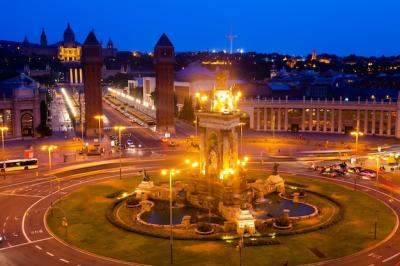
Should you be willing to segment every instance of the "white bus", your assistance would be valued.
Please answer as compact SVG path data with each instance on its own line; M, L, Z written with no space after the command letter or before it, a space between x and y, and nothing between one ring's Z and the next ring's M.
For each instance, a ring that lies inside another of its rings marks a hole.
M13 171L24 170L37 169L38 167L38 161L36 158L33 158L29 159L22 159L8 160L4 162L0 162L0 166L1 172L7 171L5 172ZM5 165L5 170L4 168Z

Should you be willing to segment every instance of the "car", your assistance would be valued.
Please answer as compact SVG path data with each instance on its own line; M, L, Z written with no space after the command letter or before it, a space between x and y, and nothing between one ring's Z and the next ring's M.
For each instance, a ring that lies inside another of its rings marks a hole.
M360 172L362 169L361 167L349 167L348 169L347 167L347 172L352 174L356 174Z
M128 147L132 146L133 145L134 145L133 141L130 139L128 139L127 142Z
M168 138L164 137L163 137L159 140L163 143L167 143L168 142Z
M326 168L325 170L321 172L321 174L329 177L333 177L344 176L344 172L343 172L339 170L330 168Z
M5 237L1 235L0 236L0 243L2 243L5 239Z
M376 178L376 172L372 170L366 169L361 170L358 174L364 179L369 179Z
M174 147L178 144L176 142L171 140L171 142L170 140L168 144L170 147Z

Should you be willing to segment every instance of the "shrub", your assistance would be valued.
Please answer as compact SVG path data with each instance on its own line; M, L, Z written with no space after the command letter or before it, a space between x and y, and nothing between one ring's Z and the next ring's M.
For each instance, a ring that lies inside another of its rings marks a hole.
M107 195L106 194L106 198L113 199L121 195L123 192L122 190L118 190L118 191L113 192Z

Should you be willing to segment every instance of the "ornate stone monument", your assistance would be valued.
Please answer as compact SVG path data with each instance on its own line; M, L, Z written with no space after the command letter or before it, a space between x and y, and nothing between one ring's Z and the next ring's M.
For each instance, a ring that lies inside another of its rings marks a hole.
M213 97L211 105L211 110L195 112L198 119L200 142L200 156L202 176L209 185L210 195L217 199L223 199L225 204L241 204L237 200L241 191L241 185L238 166L238 128L240 124L240 113L236 107L240 94L234 95L232 87L227 88L225 83L226 79L226 74L219 74L216 84L213 91Z

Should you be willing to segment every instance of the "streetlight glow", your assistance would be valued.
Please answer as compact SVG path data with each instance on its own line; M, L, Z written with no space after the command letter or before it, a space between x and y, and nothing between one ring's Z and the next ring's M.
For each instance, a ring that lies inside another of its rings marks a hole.
M49 167L49 171L53 170L52 169L52 164L51 155L52 151L57 149L59 147L55 145L43 145L41 148L42 151L46 151L47 149L48 153L48 157Z
M2 126L4 127L0 127L2 140L2 153L3 167L4 179L6 179L6 171L5 154L5 148L4 135L4 131L7 131L8 129L8 127Z
M121 131L126 129L126 127L124 126L116 126L115 125L114 130L118 131L119 141L119 167L120 179L122 179L122 144L121 135Z
M175 175L180 173L180 170L171 168L173 169L163 169L160 173L164 176L168 174L169 174L169 181L170 199L170 264L173 264L173 235L172 231L173 221L172 199L172 177Z

